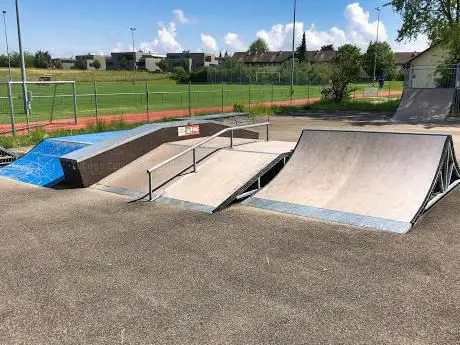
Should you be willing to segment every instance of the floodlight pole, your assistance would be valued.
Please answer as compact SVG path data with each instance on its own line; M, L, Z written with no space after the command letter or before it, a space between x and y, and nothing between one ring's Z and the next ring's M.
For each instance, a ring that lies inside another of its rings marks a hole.
M132 38L133 52L133 83L136 84L136 66L137 68L135 46L134 33L136 30L135 26L130 28L132 34Z
M19 51L21 58L21 71L23 95L24 109L25 115L26 113L27 121L29 118L29 113L28 98L26 81L27 81L24 52L23 50L22 41L21 27L20 22L20 11L19 0L15 0L16 11L17 27L18 35Z
M295 42L296 22L296 8L297 0L294 0L293 19L293 28L292 47L292 62L291 81L291 90L290 94L291 102L292 103L294 91L294 87L295 67Z
M2 12L3 16L3 20L5 37L6 48L8 60L8 64L9 78L10 82L12 79L11 62L11 58L9 50L9 46L7 30L6 19L6 10L3 10Z
M377 30L376 37L376 41L374 45L374 64L373 81L373 85L375 88L376 76L376 71L377 57L377 53L379 37L380 18L380 15L381 7L377 7L376 9L378 12Z

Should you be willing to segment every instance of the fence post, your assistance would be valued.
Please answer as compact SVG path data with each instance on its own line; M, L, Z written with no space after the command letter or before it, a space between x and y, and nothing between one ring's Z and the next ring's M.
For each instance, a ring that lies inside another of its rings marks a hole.
M188 96L189 113L189 116L192 116L192 107L191 103L192 87L192 82L190 81L189 80Z
M147 121L150 121L149 112L150 108L149 110L149 92L148 81L146 81L145 84L146 101L147 118Z
M412 66L409 66L405 68L405 75L404 88L411 88L412 86L412 70L413 70Z
M222 78L221 89L221 97L222 109L222 113L224 113L224 82Z
M456 88L459 89L460 89L460 64L459 62L456 66Z
M72 85L73 98L74 108L74 122L76 125L78 121L77 118L78 111L77 110L77 96L76 83L75 81Z
M97 88L97 83L98 82L94 81L94 94L95 108L96 122L98 122L99 111L98 106Z
M272 85L271 96L271 107L273 107L274 99L274 81L272 81Z
M249 111L251 108L251 78L249 77L248 87L249 93L248 97L249 99Z
M11 127L13 136L17 135L16 134L15 121L14 109L13 98L13 93L10 79L7 83L8 85L8 94L10 111L10 115Z

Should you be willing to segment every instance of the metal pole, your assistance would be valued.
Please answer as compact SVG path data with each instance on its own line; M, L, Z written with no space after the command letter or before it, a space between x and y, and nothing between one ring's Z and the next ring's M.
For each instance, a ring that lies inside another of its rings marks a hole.
M231 144L230 147L233 148L234 136L234 132L235 131L231 130L230 143Z
M249 76L249 84L248 82L249 90L249 111L251 108L251 79Z
M222 109L222 113L224 113L224 82L222 78L221 89L221 97Z
M152 173L149 171L147 171L149 176L149 201L153 201L152 188Z
M296 8L297 0L294 0L294 13L293 28L292 47L292 62L291 81L291 103L292 103L294 92L294 86L295 66L295 42L296 22Z
M192 83L190 80L189 84L188 93L189 97L188 98L189 112L189 116L192 117L192 106L191 102L192 90Z
M381 9L382 8L378 7L375 9L378 11L378 15L377 32L376 41L374 45L374 64L373 81L373 85L375 88L376 76L376 72L377 54L377 50L378 46L377 44L379 40L379 35L380 17L380 13Z
M98 122L98 114L99 116L98 106L97 89L96 81L94 81L94 98L95 104L96 118L96 122Z
M193 172L195 173L197 172L196 159L196 149L193 149Z
M11 81L8 81L8 93L10 109L10 116L12 132L13 136L17 135L16 134L15 121L14 108L13 101L13 97L12 90Z
M147 106L146 104L147 114L147 121L150 121L149 112L150 108L149 107L149 94L148 81L146 81L145 86L146 98Z
M9 46L7 30L6 19L6 13L8 13L4 10L2 11L3 15L3 19L5 38L7 55L8 59L8 63L9 79L11 82L12 78L11 63L11 59L9 50Z
M136 56L135 46L134 33L136 30L135 26L130 28L132 35L133 55L133 84L136 84L136 71L137 67Z
M266 131L266 141L269 141L269 126L271 125L267 124ZM269 122L270 119L269 116L267 121Z
M77 97L76 84L75 81L72 85L73 93L74 113L74 121L76 125L77 123Z
M25 59L22 44L22 38L20 20L20 11L19 0L15 0L16 10L17 27L18 35L19 51L21 58L21 71L23 90L23 99L24 111L26 115L27 121L28 123L29 119L29 113L28 100L27 87L26 83L27 79L25 65Z

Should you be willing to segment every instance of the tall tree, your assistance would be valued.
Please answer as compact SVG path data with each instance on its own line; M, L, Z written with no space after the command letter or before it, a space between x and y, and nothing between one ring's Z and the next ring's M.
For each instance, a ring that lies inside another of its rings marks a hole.
M333 44L328 44L330 45L323 45L320 50L323 51L334 51L334 47Z
M35 53L34 60L33 64L35 68L47 68L50 66L51 62L51 57L48 51L40 51L40 50Z
M363 67L366 73L370 76L374 76L374 62L376 62L376 76L383 74L387 76L391 76L394 72L395 68L395 55L390 46L387 42L371 42L368 47L366 52L363 56Z
M414 39L423 34L427 35L430 40L434 43L442 39L447 29L448 32L450 27L460 24L460 0L393 0L392 4L397 13L401 15L403 21L402 26L399 30L397 40L402 41L408 39Z
M266 52L269 50L267 42L263 39L261 38L259 38L251 44L249 48L249 53L254 54L258 54Z
M361 70L361 52L359 48L353 45L345 44L338 49L336 56L332 64L328 67L327 74L327 79L329 80L329 84L322 92L323 97L334 102L340 102L350 97L351 90L350 85L358 80Z
M296 54L296 58L297 58L299 62L306 62L307 60L307 49L306 34L304 31L301 44L297 47Z

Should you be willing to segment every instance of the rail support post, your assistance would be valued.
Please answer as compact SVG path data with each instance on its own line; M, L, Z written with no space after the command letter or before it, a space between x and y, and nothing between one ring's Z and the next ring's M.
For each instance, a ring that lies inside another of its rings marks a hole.
M195 173L197 172L196 159L196 149L193 149L193 172Z
M74 122L76 125L78 121L77 116L77 94L76 87L76 83L75 81L72 85L73 100L74 110Z
M14 108L13 99L13 92L12 88L11 81L8 81L8 96L9 100L10 116L11 125L12 135L14 136L16 135L15 120Z
M149 201L153 201L152 188L152 173L149 171L147 171L149 178Z

